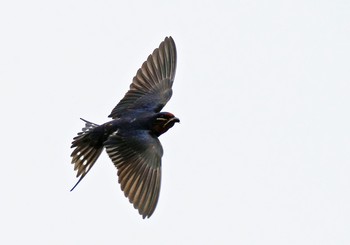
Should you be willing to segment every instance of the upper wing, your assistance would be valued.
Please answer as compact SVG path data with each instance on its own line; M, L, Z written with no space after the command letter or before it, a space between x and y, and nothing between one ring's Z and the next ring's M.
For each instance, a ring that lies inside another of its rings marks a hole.
M172 96L172 85L174 80L176 69L176 63L177 59L176 54L176 47L172 37L166 37L164 41L160 44L159 48L155 49L153 52L143 64L134 78L129 90L122 99L112 111L108 117L117 118L127 110L140 110L158 112L162 109Z
M106 150L109 156L117 168L119 178L118 180L125 195L143 217L150 217L155 209L159 198L161 179L161 158L163 154L163 150L159 140L155 137L152 137L147 131L137 131L123 135L117 132L116 132L111 135L105 143Z

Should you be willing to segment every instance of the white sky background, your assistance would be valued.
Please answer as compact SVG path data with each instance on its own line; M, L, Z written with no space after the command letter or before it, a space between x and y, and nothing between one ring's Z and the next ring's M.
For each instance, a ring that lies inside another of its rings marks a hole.
M1 128L0 215L0 244L280 244L350 244L350 149L350 1L175 1L51 1L1 1L0 6L0 93ZM174 113L182 121L160 138L164 149L162 187L158 208L150 219L144 221L124 196L117 182L116 170L106 153L102 154L93 169L73 192L68 192L76 181L70 157L72 139L83 126L81 117L96 123L104 123L113 108L126 92L138 67L168 34L172 36L177 44L178 64L173 97L164 110Z

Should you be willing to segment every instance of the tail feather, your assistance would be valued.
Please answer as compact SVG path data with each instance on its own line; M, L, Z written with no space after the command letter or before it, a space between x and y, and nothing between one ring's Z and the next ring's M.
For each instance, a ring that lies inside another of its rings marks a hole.
M71 154L72 160L72 164L74 164L74 168L77 172L77 177L80 177L77 183L72 187L71 192L75 188L86 175L90 170L100 155L103 149L103 143L99 139L99 134L93 133L94 131L99 125L90 122L83 119L80 119L85 122L85 126L82 130L82 132L79 132L77 136L73 138L73 142L72 143L71 148L75 148Z

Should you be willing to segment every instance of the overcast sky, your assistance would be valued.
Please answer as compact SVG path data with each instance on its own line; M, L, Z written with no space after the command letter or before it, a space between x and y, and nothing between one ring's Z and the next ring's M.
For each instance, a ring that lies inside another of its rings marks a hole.
M1 129L0 214L1 244L265 244L350 244L350 111L350 2L345 0L325 1L133 1L35 1L1 1L0 6L0 95ZM117 181L116 170L105 151L87 176L73 192L68 191L77 182L70 157L72 138L84 127L80 117L96 123L105 123L109 114L126 92L137 70L150 53L170 34L177 44L178 60L173 97L163 110L174 113L182 121L160 138L164 149L161 195L156 211L150 219L143 220L124 196Z

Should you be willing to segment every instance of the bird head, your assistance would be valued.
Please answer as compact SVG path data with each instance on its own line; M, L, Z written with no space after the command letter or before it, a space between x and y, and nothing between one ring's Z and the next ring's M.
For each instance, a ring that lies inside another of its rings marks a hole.
M156 115L152 121L151 130L155 135L159 136L167 131L172 127L173 127L176 122L178 123L181 121L171 113L167 112L163 112L156 114Z

